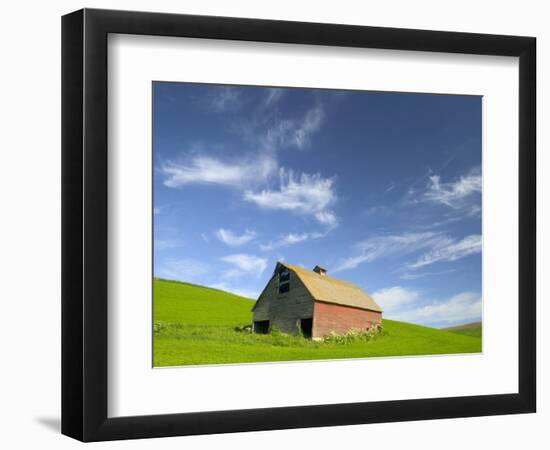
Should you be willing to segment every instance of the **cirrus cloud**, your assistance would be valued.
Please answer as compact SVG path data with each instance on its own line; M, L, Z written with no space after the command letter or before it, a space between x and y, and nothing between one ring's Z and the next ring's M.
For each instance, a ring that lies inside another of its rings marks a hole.
M161 263L157 268L155 272L155 276L167 279L189 282L201 282L204 276L208 274L211 270L210 265L198 260L190 258L168 258Z
M255 184L266 180L277 168L277 163L273 157L266 154L253 159L247 159L235 161L223 161L214 157L202 156L196 156L182 162L166 161L160 165L160 172L165 178L164 183L165 187L177 188L192 184L202 184L219 185L235 187L242 187Z
M481 201L482 179L480 167L475 167L465 174L452 181L442 181L442 177L437 174L433 174L428 178L428 182L425 189L417 191L411 188L405 198L405 202L415 204L423 202L439 205L443 205L451 209L457 214L467 217L475 217L480 215L481 211Z
M337 272L355 268L361 264L371 262L380 258L384 258L392 256L407 255L425 248L429 248L438 245L444 237L440 233L432 232L419 232L415 233L389 234L387 235L375 236L355 244L355 254L349 257L341 259L333 270L333 272Z
M417 307L404 309L393 314L391 317L395 319L425 325L431 326L453 325L476 321L481 319L482 311L482 299L478 292L463 292L446 299L433 301Z
M209 109L219 113L229 111L233 111L240 108L242 101L242 93L238 88L227 86L220 86L214 88L212 95L207 100Z
M375 300L382 308L385 313L390 313L399 309L406 305L410 305L419 299L420 294L416 290L405 288L398 286L380 289L372 293L372 296Z
M420 253L415 262L407 264L406 269L415 270L435 263L456 261L470 255L481 252L481 235L471 235L461 239L452 238L440 232L422 232L382 235L369 238L354 245L355 253L351 256L341 259L332 272L337 272L355 268L361 264L371 262L378 259L399 256L406 256Z
M337 221L334 214L325 210L336 201L337 197L334 191L334 178L324 178L319 174L309 174L303 173L299 176L295 176L293 172L280 168L280 185L278 190L265 189L257 192L249 190L244 192L244 200L255 204L263 209L280 210L292 211L301 214L309 214L315 216L320 223L333 222Z
M292 132L291 142L299 149L304 149L310 145L310 139L311 135L318 131L321 127L325 116L323 108L320 103L313 108L307 111L302 123Z
M470 322L481 319L482 309L482 300L480 294L476 292L463 292L442 300L424 299L419 291L398 286L373 291L372 296L383 309L385 314L388 318L430 326L445 326Z
M290 233L283 236L277 241L266 244L261 244L259 248L263 251L270 251L275 249L292 245L308 240L312 236L308 233Z
M253 240L256 236L256 232L252 230L246 230L243 234L239 235L229 230L221 228L215 232L215 236L222 242L229 246L233 246L234 247L243 245Z
M416 261L408 266L411 269L416 269L439 262L449 262L458 260L472 254L480 253L482 248L482 240L481 235L471 235L459 240L445 239L437 244L434 248L420 256Z
M221 260L233 266L234 267L224 272L223 276L227 278L233 278L245 275L250 275L258 277L264 272L267 266L267 259L248 254L244 254L234 254L222 257Z

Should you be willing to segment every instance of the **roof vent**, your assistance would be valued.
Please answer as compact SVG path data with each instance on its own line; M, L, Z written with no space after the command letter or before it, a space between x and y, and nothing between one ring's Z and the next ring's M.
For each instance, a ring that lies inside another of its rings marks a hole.
M317 264L313 270L315 272L322 276L326 276L327 272L328 271L324 268L318 265Z

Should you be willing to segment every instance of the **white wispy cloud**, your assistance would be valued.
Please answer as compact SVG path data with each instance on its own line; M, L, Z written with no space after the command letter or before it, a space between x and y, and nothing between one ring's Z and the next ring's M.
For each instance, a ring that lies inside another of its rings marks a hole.
M464 292L442 300L423 299L422 293L414 289L395 286L378 290L372 293L372 297L382 308L386 317L393 319L425 325L461 324L481 319L482 303L480 294L475 292Z
M321 231L294 233L290 233L281 235L278 240L272 241L267 244L260 244L260 249L263 251L270 251L279 248L286 247L306 241L324 238L339 225L338 224L337 220L331 221L320 222L324 224L328 225L325 230Z
M285 92L285 90L281 88L270 88L266 90L266 95L262 105L265 107L271 107L278 103L281 99L283 96Z
M335 212L329 211L321 211L315 214L315 218L322 224L327 226L332 229L333 228L335 228L338 224L338 219L334 213Z
M430 232L422 232L418 233L409 233L385 235L373 237L355 244L355 254L339 261L336 266L332 271L337 272L354 268L361 264L373 261L380 258L399 255L406 255L425 248L430 248L435 246L445 238L440 233Z
M259 156L236 159L222 159L206 155L206 149L196 143L189 153L178 160L161 161L158 170L163 177L163 183L166 187L179 188L193 184L216 185L229 187L242 191L243 200L264 209L283 210L312 216L321 224L330 229L335 228L338 224L338 219L333 211L327 209L338 199L334 190L334 178L323 178L320 174L295 173L279 166L278 153L282 148L289 147L304 149L310 145L312 135L320 130L325 116L323 105L319 103L307 110L302 119L278 119L279 115L277 105L284 93L283 89L272 88L268 90L263 104L265 111L260 111L258 116L263 116L265 120L253 119L251 124L242 127L250 142L257 147ZM216 97L211 99L215 108L221 110L233 102L239 101L240 91L229 87L216 90ZM273 186L272 178L279 171L279 186L261 189L260 186Z
M243 289L242 287L229 284L225 283L216 283L207 285L209 287L221 290L235 294L246 298L255 299L259 297L260 292L256 290L250 289Z
M164 250L179 247L183 245L183 242L179 240L171 239L155 239L154 242L154 246L155 250Z
M401 275L400 278L404 280L413 280L430 276L437 275L441 275L456 272L456 269L450 269L448 270L437 271L421 272L407 272Z
M481 212L481 199L482 179L480 167L475 167L467 173L452 181L442 181L441 175L435 174L431 174L428 178L427 186L423 189L410 188L404 200L409 203L419 203L423 202L435 204L443 205L462 215L471 216L478 216Z
M375 217L389 216L395 213L394 209L386 205L376 205L368 208L362 213L365 216L377 216Z
M409 307L405 307L398 311L393 312L390 317L393 319L425 325L449 325L460 324L480 320L482 313L482 300L480 294L475 292L463 292L450 298L439 301L432 301L421 306Z
M270 124L265 130L260 131L256 131L248 129L245 131L249 136L250 140L255 143L257 142L260 148L264 151L276 153L289 145L289 137L295 127L295 125L293 121L287 119L279 120L272 120Z
M231 231L226 229L220 228L215 232L215 236L222 242L229 246L233 246L234 247L243 245L253 240L256 236L256 232L252 230L246 230L243 234L239 235Z
M279 169L279 187L272 189L257 190L252 187L267 183L269 179L277 170L277 161L266 153L254 159L231 162L203 156L196 156L188 160L175 162L171 161L161 162L159 170L164 177L164 185L173 188L179 188L193 184L217 185L231 187L242 191L243 199L263 209L291 211L300 214L311 215L321 224L332 229L338 225L338 219L335 213L328 209L338 200L334 187L334 178L324 178L319 174L312 174L302 173L296 176L292 170Z
M430 182L427 190L424 195L426 199L435 202L442 203L453 208L460 206L461 202L472 195L481 192L482 184L481 171L479 167L473 169L466 175L460 177L457 181L442 183L440 175L432 175L429 179Z
M233 266L233 268L224 272L223 277L230 278L239 277L245 275L250 275L259 277L267 267L267 259L248 254L233 254L221 258L221 260Z
M324 110L321 104L319 104L309 110L308 110L303 120L294 131L292 137L292 141L298 149L303 149L309 146L311 135L320 130L325 115Z
M270 118L257 118L255 119L265 125L263 122L267 121L267 127L261 130L255 132L248 127L244 130L250 139L258 141L264 150L273 151L278 151L284 148L296 148L303 151L311 146L313 135L321 130L325 115L323 105L319 103L306 111L304 117L300 119L290 119L286 118L280 119L278 115L268 116ZM274 104L280 98L271 97L271 104Z
M380 289L372 293L372 296L377 303L381 306L385 314L398 310L417 301L420 296L419 292L415 290L398 286Z
M409 233L375 236L354 245L355 252L352 256L341 259L332 272L337 272L355 268L361 264L371 262L378 259L392 256L405 256L424 251L414 262L408 264L404 267L409 270L415 270L439 262L449 262L458 260L481 251L481 235L471 235L461 239L452 238L440 232L427 231L425 232Z
M166 259L156 271L155 276L168 279L190 282L200 282L203 276L209 273L211 269L209 265L203 262L194 259L186 258L181 259Z
M338 199L334 191L334 179L330 178L324 178L319 174L310 175L303 172L300 176L295 176L292 171L287 171L280 169L280 185L278 190L271 190L267 189L256 192L249 190L245 191L244 198L246 201L251 202L264 209L293 211L302 214L309 214L315 216L318 221L325 223L328 221L336 221L335 215L325 210L330 206Z
M206 156L196 156L182 162L168 161L161 163L159 170L164 176L164 186L176 188L191 184L206 184L242 187L257 183L266 180L277 168L277 163L274 158L268 155L262 155L253 159L234 161L226 161Z
M220 87L215 90L215 94L207 99L209 108L216 112L221 112L230 111L236 109L240 107L241 101L241 92L238 88L232 87Z
M245 127L249 140L260 149L259 156L243 158L236 160L224 160L204 154L206 149L194 142L189 155L177 161L170 160L161 162L159 170L164 177L164 186L175 188L191 184L212 184L239 187L244 188L251 185L256 186L266 182L278 170L285 174L285 169L279 167L277 155L281 148L292 146L302 149L307 147L311 141L311 135L320 130L324 115L323 106L319 104L307 111L304 117L301 121L285 119L270 120L267 128L262 131L251 129L249 125ZM218 90L213 102L218 110L225 108L231 103L236 101L240 95L238 90L229 87ZM266 102L272 105L278 102L284 91L279 89L270 89L266 98ZM288 177L293 176L290 171Z
M263 251L270 251L275 249L292 245L305 241L311 238L310 233L290 233L283 236L278 240L267 244L261 244L259 248Z
M280 119L277 105L285 90L273 88L267 91L264 103L264 111L260 110L258 115L264 117L252 120L252 126L243 127L243 131L250 142L257 147L259 156L236 159L223 159L207 155L207 151L201 143L194 143L188 154L177 160L160 161L158 170L163 177L163 183L166 187L179 188L194 184L226 186L241 191L243 200L263 209L282 210L303 215L309 215L326 228L324 232L308 233L307 239L314 239L325 236L328 230L336 228L339 222L338 217L330 208L338 199L334 187L335 178L326 178L319 174L296 173L279 166L278 154L282 148L289 147L304 149L310 145L312 136L321 129L325 114L322 103L318 103L307 110L302 118ZM212 101L220 111L231 103L239 100L240 92L231 88L217 89L216 97ZM238 245L239 238L221 230L217 234L218 238L229 245ZM279 172L278 185L273 185L273 176ZM287 245L291 241L287 239L282 241L282 245ZM242 237L246 241L251 236Z
M408 265L409 269L415 269L439 262L448 262L457 260L476 253L480 253L482 248L482 240L481 235L471 235L459 240L455 240L447 238L438 243L430 250L419 257L416 262Z

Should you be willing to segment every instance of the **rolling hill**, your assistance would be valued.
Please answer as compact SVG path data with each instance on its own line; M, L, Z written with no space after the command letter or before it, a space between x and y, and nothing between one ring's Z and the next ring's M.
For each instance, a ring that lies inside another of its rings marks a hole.
M468 336L472 336L480 338L482 337L482 322L473 322L475 323L470 323L462 325L444 328L443 330L462 335Z
M315 342L302 337L275 333L263 335L237 330L251 323L253 300L238 296L224 291L186 283L159 279L154 279L154 367L169 366L281 361L357 358L391 356L424 355L481 352L481 338L401 322L384 319L382 333L370 341L359 340L345 343L333 342Z

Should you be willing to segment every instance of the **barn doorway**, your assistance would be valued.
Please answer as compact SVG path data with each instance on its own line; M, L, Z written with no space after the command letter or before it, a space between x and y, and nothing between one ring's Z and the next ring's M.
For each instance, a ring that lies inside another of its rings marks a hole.
M269 320L265 320L263 321L254 321L254 332L261 334L267 334L269 331Z
M311 318L300 319L300 327L302 335L306 338L311 338L312 336L312 331L313 319Z

